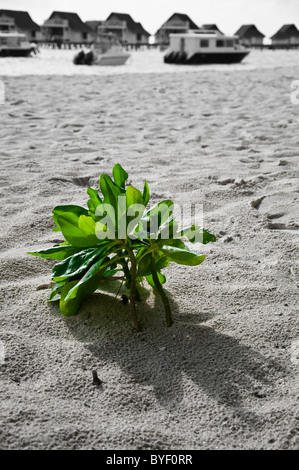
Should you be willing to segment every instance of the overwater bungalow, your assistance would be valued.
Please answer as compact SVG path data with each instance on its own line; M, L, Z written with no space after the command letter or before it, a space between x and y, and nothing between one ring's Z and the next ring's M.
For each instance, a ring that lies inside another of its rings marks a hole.
M86 21L85 23L93 32L97 32L99 27L104 23L104 19L103 21L95 20L89 20L91 21Z
M96 36L99 30L102 26L104 22L105 21L93 20L89 20L91 21L86 21L85 24L90 28L91 32L91 35L93 42L96 38Z
M245 25L241 26L235 34L237 36L239 36L241 44L248 47L262 47L265 36L264 34L259 31L257 27L253 24L247 24L249 25Z
M78 14L70 12L66 12L54 11L51 15L48 20L46 20L42 27L43 34L46 41L56 42L66 44L77 44L88 43L92 41L92 31L89 26L82 21Z
M169 45L169 35L177 33L186 33L190 30L196 30L200 28L192 21L188 15L180 13L174 13L160 28L155 35L155 43L162 45Z
M215 32L220 35L224 35L224 33L220 30L216 24L203 24L200 29L207 31Z
M299 32L297 28L294 24L288 24L281 27L278 32L271 37L273 47L289 48L290 47L299 47Z
M37 41L42 39L42 35L40 26L34 22L28 12L24 11L20 11L12 10L0 9L0 31L6 33L13 32L17 32L21 34L25 34L28 41L32 42Z
M145 45L149 43L150 33L145 30L140 22L135 22L129 14L113 12L108 17L105 22L99 22L98 28L98 32L109 33L113 33L123 44L138 45Z

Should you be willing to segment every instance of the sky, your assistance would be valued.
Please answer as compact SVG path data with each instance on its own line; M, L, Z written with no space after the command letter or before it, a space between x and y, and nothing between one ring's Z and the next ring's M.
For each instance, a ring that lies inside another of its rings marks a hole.
M299 29L299 0L151 0L147 1L141 0L33 0L0 0L0 9L7 9L24 10L29 12L34 21L41 25L49 17L53 10L75 12L79 14L83 21L92 20L105 20L112 11L130 14L136 22L141 22L146 30L152 34L175 12L188 14L194 22L199 25L207 23L216 23L225 34L234 34L242 24L254 23L268 37L274 34L283 24L295 23Z

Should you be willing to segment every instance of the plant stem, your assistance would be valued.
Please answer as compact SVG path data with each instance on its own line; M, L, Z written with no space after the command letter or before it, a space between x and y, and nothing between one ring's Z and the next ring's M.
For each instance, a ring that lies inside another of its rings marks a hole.
M137 330L137 331L141 331L140 324L137 316L136 309L136 285L137 269L135 257L133 252L127 244L125 248L129 256L131 264L130 281L130 300L131 308L134 324Z
M126 261L124 260L123 260L119 263L122 265L123 271L125 275L125 277L128 282L129 287L131 287L131 274ZM136 286L135 287L135 299L138 301L140 301L140 295L138 290ZM135 283L136 285L136 282Z
M155 262L155 258L154 253L152 253L151 260L151 268L153 280L156 288L162 300L164 306L166 321L167 327L171 327L173 323L172 315L169 300L160 282L156 271Z

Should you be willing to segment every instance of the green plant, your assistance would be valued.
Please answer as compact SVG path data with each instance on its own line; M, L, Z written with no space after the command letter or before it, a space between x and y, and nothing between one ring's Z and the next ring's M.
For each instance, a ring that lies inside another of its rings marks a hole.
M151 287L156 289L164 305L167 327L173 323L169 301L163 287L166 279L162 272L171 262L195 267L204 261L206 256L189 251L182 239L185 238L194 243L199 240L204 244L216 241L215 236L208 231L196 225L180 230L173 216L173 203L169 200L162 201L146 212L150 196L148 184L144 183L143 193L133 186L126 186L128 175L119 163L113 167L113 178L103 173L100 178L101 197L97 190L87 187L88 199L86 208L74 205L56 206L53 211L53 217L56 227L52 230L62 232L65 239L63 243L46 250L27 253L29 254L59 261L53 268L52 274L53 286L48 302L59 302L61 313L65 316L77 315L83 301L97 289L106 290L109 282L123 280L130 293L130 303L135 326L139 331L140 325L136 310L136 300L140 299L140 285L145 279Z

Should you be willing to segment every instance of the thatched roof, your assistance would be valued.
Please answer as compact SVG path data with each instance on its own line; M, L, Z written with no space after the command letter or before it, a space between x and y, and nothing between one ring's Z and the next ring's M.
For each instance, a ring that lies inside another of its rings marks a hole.
M255 25L253 24L247 24L249 25L245 25L241 26L235 34L241 38L249 39L253 37L265 38L265 35L259 31Z
M299 32L297 28L294 24L288 24L283 26L282 27L278 32L271 37L272 41L274 39L287 39L291 37L298 37L299 39Z
M222 35L224 35L222 31L220 30L219 29L217 25L215 24L205 24L201 26L201 29L209 31L217 31Z
M199 29L199 28L191 19L188 15L180 13L174 13L161 27L158 31L159 32L162 27L166 26L169 21L170 23L173 19L174 20L178 19L185 23L188 22L189 22L189 29Z
M132 17L128 14L115 12L112 12L108 17L106 21L107 22L112 19L115 18L119 20L119 21L126 22L127 26L128 29L132 32L136 34L143 34L149 36L151 34L147 32L140 23L135 22Z
M137 24L136 22L137 29L136 33L138 34L142 34L149 37L150 35L151 37L151 34L145 30L140 22L138 22Z
M13 18L17 27L23 30L40 31L40 26L34 22L28 12L24 11L20 11L12 10L1 9L0 12L0 16L4 15L8 17Z
M53 11L53 12L49 18L49 20L53 19L54 17L59 18L63 20L68 20L70 29L74 31L83 32L91 32L91 28L86 24L82 21L78 14L70 12Z

